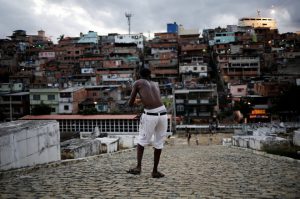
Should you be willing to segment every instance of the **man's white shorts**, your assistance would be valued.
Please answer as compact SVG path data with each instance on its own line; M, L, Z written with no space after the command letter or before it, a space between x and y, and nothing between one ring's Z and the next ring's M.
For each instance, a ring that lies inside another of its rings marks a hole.
M166 110L165 106L163 106L153 109L144 109L144 113L142 115L140 119L139 133L138 142L141 146L145 146L151 143L151 140L152 136L154 137L153 142L153 147L157 149L161 149L163 148L164 140L167 131L168 121L167 117ZM161 112L164 115L160 115ZM152 114L157 114L155 115Z

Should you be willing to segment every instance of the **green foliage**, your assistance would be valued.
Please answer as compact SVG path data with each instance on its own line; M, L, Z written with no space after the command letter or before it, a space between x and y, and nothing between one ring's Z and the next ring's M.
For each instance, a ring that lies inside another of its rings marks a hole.
M243 99L240 100L242 101L236 102L235 103L233 109L235 111L239 110L244 116L245 116L249 115L252 109L251 104L249 104L249 102Z
M48 105L42 103L38 105L36 105L32 108L31 113L33 115L49 115L51 112L51 107Z
M287 90L280 96L279 97L275 103L273 111L275 112L278 111L289 111L300 114L300 87L296 86L292 86Z
M96 108L94 107L90 108L88 108L83 110L83 111L80 112L80 114L85 115L93 115L98 114L98 112Z
M273 149L267 149L263 150L266 151L268 153L282 156L289 157L300 160L300 153L299 155L297 151L300 149L299 147L294 146L289 148Z
M167 109L171 107L173 102L173 99L165 98L163 98L162 101L165 106Z

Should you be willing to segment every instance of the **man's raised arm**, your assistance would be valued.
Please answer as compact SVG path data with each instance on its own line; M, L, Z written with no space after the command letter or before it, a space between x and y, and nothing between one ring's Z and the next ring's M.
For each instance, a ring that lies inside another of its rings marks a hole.
M131 107L134 105L135 99L138 92L137 86L137 82L136 81L133 85L132 91L130 97L129 102L128 100L128 105Z

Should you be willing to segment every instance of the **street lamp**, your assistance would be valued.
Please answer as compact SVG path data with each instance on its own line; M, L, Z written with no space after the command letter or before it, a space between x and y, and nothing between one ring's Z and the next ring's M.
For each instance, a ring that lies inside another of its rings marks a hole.
M93 102L95 106L94 107L98 112L97 105L97 101L95 101Z

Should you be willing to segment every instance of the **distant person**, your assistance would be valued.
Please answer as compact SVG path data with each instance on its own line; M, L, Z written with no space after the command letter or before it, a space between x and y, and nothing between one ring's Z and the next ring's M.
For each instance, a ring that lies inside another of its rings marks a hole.
M167 118L167 113L166 109L161 100L160 91L157 83L150 80L151 73L149 69L144 68L140 70L140 77L142 78L134 82L129 102L129 106L133 107L132 106L141 102L144 107L144 111L140 118L140 123L138 140L137 151L137 166L126 171L131 174L137 175L141 173L142 167L142 162L144 147L149 144L153 134L154 136L154 140L153 144L154 150L154 164L152 174L152 178L159 178L164 177L164 174L158 171L158 166L162 149L164 143L164 139L166 135L168 123ZM138 93L140 98L141 99L136 99Z
M191 134L188 132L187 135L187 142L189 146L190 144Z
M198 133L197 135L196 133L196 145L199 145Z

